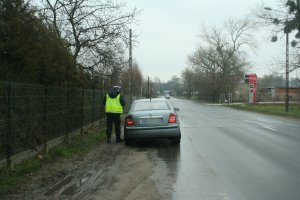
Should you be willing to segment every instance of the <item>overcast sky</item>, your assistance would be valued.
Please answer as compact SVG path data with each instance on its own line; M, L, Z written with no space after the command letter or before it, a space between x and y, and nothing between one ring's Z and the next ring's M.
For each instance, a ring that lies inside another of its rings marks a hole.
M157 77L162 81L169 81L173 75L181 77L181 72L188 66L187 61L187 57L195 51L200 42L199 34L203 23L208 27L213 26L221 27L225 20L230 18L241 19L251 13L251 9L262 3L266 6L275 8L278 7L278 0L184 0L127 0L127 7L135 7L142 11L140 15L138 24L132 26L132 32L139 35L138 40L139 43L134 46L133 51L133 58L139 65L144 76L153 79ZM274 67L271 63L278 59L285 60L285 53L284 37L280 42L274 43L270 43L270 35L263 34L258 31L256 37L259 47L255 52L247 51L252 67L251 72L258 74L258 76L262 76L266 74L270 74Z

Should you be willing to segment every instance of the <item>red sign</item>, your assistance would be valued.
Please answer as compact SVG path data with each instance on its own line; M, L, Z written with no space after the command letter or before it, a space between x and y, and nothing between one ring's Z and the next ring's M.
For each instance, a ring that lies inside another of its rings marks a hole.
M257 75L255 74L249 74L245 75L245 82L249 84L249 103L251 103L255 104L256 102L256 89L257 79Z
M257 75L255 74L249 74L248 79L249 77L249 84L253 83L254 84L256 85L257 79Z

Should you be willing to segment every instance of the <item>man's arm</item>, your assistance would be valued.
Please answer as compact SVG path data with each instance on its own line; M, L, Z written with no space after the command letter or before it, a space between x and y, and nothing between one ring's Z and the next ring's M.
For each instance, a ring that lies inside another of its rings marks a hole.
M123 95L120 95L120 102L123 107L126 105L125 99L124 99Z
M102 104L105 106L106 102L106 94L105 97L104 96Z

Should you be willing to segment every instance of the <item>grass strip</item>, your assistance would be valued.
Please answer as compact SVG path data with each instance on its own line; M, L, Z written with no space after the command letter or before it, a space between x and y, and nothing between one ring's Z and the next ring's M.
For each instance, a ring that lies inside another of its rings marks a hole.
M105 138L105 134L104 131L89 130L86 134L82 134L72 137L70 144L63 143L49 150L48 154L43 156L43 159L33 158L22 162L22 163L15 165L13 169L3 168L0 169L0 194L4 194L10 192L13 188L27 179L32 173L36 171L42 167L44 163L49 163L53 162L59 158L64 158L68 159L80 156L84 156L91 148Z
M289 111L287 112L285 112L285 105L283 104L254 104L256 105L248 104L239 104L235 105L229 105L229 107L242 110L252 111L266 114L279 116L288 117L296 119L300 119L300 105L289 105Z

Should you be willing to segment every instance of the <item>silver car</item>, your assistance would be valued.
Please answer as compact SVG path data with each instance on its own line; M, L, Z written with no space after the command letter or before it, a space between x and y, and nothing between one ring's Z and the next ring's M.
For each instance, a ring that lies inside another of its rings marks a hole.
M180 144L181 134L179 122L177 112L175 112L180 110L172 107L168 100L161 98L154 98L150 99L144 99L136 100L132 103L131 108L127 115L125 119L124 126L124 137L126 145L130 144L133 139L139 139L162 138L166 138L171 139L174 144Z

